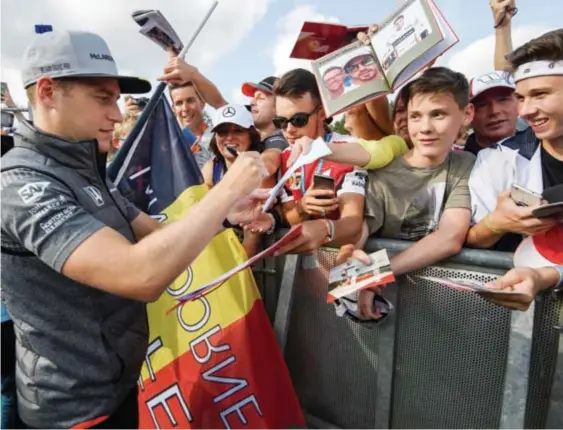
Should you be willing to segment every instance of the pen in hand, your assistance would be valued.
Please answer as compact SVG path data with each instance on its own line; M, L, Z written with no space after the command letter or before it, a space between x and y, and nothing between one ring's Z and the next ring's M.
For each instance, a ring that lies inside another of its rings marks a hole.
M226 148L232 156L236 158L238 157L239 153L234 147L228 146Z

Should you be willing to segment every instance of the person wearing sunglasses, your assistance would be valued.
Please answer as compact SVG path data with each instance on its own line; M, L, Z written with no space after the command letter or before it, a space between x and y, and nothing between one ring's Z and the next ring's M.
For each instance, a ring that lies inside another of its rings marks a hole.
M213 135L210 142L210 150L215 156L203 166L202 171L205 183L211 188L218 184L241 152L253 151L262 153L264 147L260 135L255 127L251 113L243 105L227 104L217 110L214 120ZM272 234L276 225L276 220L272 214L266 213L250 226L243 227L233 226L249 257L257 252L260 245L260 238L263 233Z
M381 78L381 73L373 55L369 54L362 54L351 59L344 65L344 72L352 78L352 86L360 86L375 79Z
M309 253L327 243L336 244L359 238L362 226L364 204L366 171L347 165L321 160L304 166L295 172L286 185L281 197L283 215L290 225L303 223L302 245L291 251ZM328 142L345 142L349 137L325 131L324 122L326 118L321 104L319 91L314 75L309 71L302 69L295 69L283 75L275 88L277 116L273 119L275 126L281 129L290 146L282 154L282 161L279 174L284 175L287 169L287 161L291 153L291 146L297 140L305 136L311 139L323 138ZM334 184L334 189L315 189L314 178L319 175L329 177Z

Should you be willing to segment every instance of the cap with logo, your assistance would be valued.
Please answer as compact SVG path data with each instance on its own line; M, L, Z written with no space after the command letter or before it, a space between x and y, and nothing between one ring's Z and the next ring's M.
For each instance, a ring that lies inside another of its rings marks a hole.
M115 61L106 42L98 35L93 33L77 31L56 31L36 35L31 45L26 49L22 64L22 77L25 88L36 83L43 75L54 79L61 78L112 78L117 79L121 92L128 94L140 94L149 92L151 88L151 83L141 78L119 75Z
M490 73L484 74L470 80L470 101L486 91L496 88L507 88L513 90L516 88L512 76L509 72L501 71L495 71Z
M233 104L229 104L217 109L215 117L213 122L214 126L212 132L216 130L218 126L227 123L235 124L243 128L247 129L254 126L253 118L251 114L244 105Z
M263 79L258 83L253 83L247 82L243 84L241 90L244 95L248 97L253 97L256 91L259 90L273 95L274 90L274 86L277 80L277 78L273 76L270 76Z

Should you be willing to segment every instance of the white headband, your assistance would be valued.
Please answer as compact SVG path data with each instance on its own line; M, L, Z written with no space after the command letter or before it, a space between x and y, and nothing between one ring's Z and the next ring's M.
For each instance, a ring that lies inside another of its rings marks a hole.
M563 75L563 61L534 61L522 65L517 68L514 73L514 81L517 82L521 80L533 77L553 75Z

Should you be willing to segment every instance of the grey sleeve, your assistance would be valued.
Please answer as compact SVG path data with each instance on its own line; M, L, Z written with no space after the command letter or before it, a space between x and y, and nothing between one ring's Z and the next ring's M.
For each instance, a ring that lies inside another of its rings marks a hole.
M289 146L287 142L282 136L275 134L264 140L264 150L274 149L278 149L282 151Z
M373 176L368 174L368 182L366 190L366 197L364 215L368 228L369 234L370 236L377 233L383 227L385 216L385 210L383 198L383 194L378 188Z
M107 180L107 185L113 198L115 199L117 203L121 203L125 208L125 214L129 222L132 222L142 211L134 205L130 200L123 196L119 190L111 181Z
M69 255L85 240L99 230L106 226L81 207L68 187L50 177L29 169L14 169L0 173L0 182L2 197L2 206L1 217L2 233L35 255L54 270L60 272Z
M444 209L457 208L466 208L471 210L471 198L470 193L469 180L475 160L475 156L470 153L463 153L464 155L459 162L452 166L452 173L449 178L451 190L445 204Z

